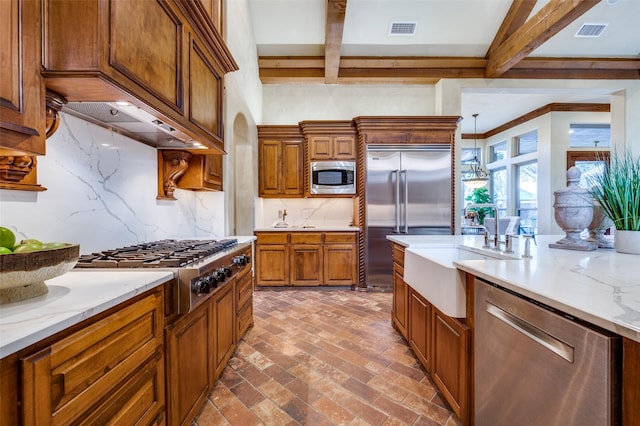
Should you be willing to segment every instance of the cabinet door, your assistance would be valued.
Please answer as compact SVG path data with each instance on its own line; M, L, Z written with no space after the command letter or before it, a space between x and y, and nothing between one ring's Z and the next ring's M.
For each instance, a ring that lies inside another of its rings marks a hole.
M223 186L223 155L215 155L207 155L205 159L205 167L204 180L211 188L216 189L221 191Z
M430 339L431 335L431 304L419 294L409 287L410 291L409 302L408 340L414 352L425 368L429 373L431 370L431 343Z
M358 262L357 249L355 244L327 244L324 248L324 283L327 285L353 285L357 283L357 270Z
M190 43L189 60L189 120L207 134L222 141L223 136L222 131L222 115L218 108L222 108L222 75L222 71L217 69L214 62L200 45L192 38Z
M290 196L302 196L304 191L303 174L303 145L301 141L288 141L282 143L282 194Z
M291 284L301 286L316 286L322 284L323 257L322 246L318 245L292 245L290 248L291 257L290 274Z
M333 158L336 160L356 160L356 150L355 137L351 136L338 136L333 139Z
M167 376L168 424L181 425L193 418L197 413L206 397L212 368L209 361L210 348L213 344L209 332L210 314L211 316L210 304L205 303L192 312L187 316L183 317L166 329Z
M408 318L408 287L403 278L403 269L396 264L394 264L393 293L393 322L395 326L402 335L407 339L407 327L406 329Z
M109 2L109 33L103 36L109 38L109 43L103 45L106 51L102 53L114 69L149 92L175 111L184 112L183 68L184 48L183 39L186 35L182 18L174 11L168 2L117 2ZM66 44L65 40L70 34L69 27L55 28L61 32L53 42L58 41L68 46L68 50L57 48L61 55L60 59L66 61L80 57L70 52L76 41L90 52L96 50L96 46L88 44L93 40L80 41L82 33L75 36L73 44ZM68 8L69 18L62 21L75 26L75 21L83 17L72 13L73 9L64 4L61 9ZM58 69L81 69L86 67L75 68L71 63L55 64L49 64ZM88 34L92 34L100 40L103 35L94 34L94 22L86 22ZM94 68L97 64L91 64L88 68ZM190 55L192 60L196 59L195 55ZM140 30L131 31L136 28Z
M92 419L101 424L119 419L125 423L147 422L164 412L164 384L162 344L163 306L162 292L156 292L144 298L22 360L22 403L23 425L57 424L64 425L84 422ZM136 399L137 406L117 404Z
M469 382L468 362L469 358L469 328L457 320L444 315L437 308L432 307L433 356L431 373L434 381L453 410L464 423L468 418L468 404Z
M281 286L289 284L289 251L287 245L258 245L256 248L256 284L262 286Z
M210 326L213 332L213 349L214 375L211 382L212 383L219 377L226 365L236 347L235 332L236 327L235 306L235 277L217 290L217 292L213 297L213 313Z
M309 138L309 156L311 161L318 160L328 160L332 159L332 152L333 138L328 136L314 136Z
M41 58L40 15L40 1L2 0L0 4L0 14L3 22L0 28L0 86L0 147L17 150L32 154L45 155L45 90L40 71Z
M259 192L260 196L275 196L281 194L282 165L281 162L281 151L282 147L280 142L275 140L266 140L260 141L259 158Z

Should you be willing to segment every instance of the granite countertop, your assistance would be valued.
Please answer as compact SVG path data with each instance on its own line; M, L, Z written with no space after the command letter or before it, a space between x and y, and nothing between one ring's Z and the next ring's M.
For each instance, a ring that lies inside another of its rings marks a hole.
M102 271L76 269L55 278L46 281L49 290L47 294L26 300L0 306L0 358L3 358L28 346L121 303L137 295L160 285L173 278L173 273L169 271L116 270Z
M537 245L531 244L532 259L505 260L495 259L453 261L457 268L576 317L580 319L636 341L640 341L640 256L618 253L610 249L603 249L587 252L548 248L549 243L558 241L563 236L536 236ZM394 236L386 237L408 248L451 247L460 244L482 247L483 236ZM517 253L522 253L523 241L518 239Z
M360 228L356 226L319 226L307 225L299 226L294 225L286 227L258 227L254 229L254 232L299 232L303 231L316 232L329 232L360 231Z

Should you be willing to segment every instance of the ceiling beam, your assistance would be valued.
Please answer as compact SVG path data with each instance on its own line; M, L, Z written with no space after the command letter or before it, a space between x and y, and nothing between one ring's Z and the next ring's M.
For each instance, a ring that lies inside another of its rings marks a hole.
M517 30L525 23L535 5L537 0L513 0L509 10L495 36L487 52L487 56L511 36Z
M483 78L488 60L483 58L463 57L341 57L340 62L338 84L434 84L442 78ZM627 79L636 80L640 79L640 58L551 58L536 57L523 59L499 78L562 79L580 78L589 79ZM260 78L263 84L286 84L323 83L326 77L323 57L263 57L259 59Z
M325 48L325 59L324 57L325 81L326 84L336 84L338 80L343 31L347 4L347 0L326 0Z
M507 71L556 34L580 16L600 2L600 0L551 0L505 41L495 48L489 55L485 76L489 78L497 78Z

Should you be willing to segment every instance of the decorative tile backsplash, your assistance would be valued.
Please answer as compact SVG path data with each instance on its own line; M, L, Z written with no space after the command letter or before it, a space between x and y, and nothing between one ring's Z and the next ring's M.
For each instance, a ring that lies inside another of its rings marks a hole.
M225 235L225 198L223 192L175 190L176 201L157 200L157 155L155 149L108 130L63 113L59 130L47 141L47 155L38 158L38 183L47 188L45 192L35 192L0 190L0 225L15 230L18 239L33 238L45 241L79 242L82 254L147 241L169 238L181 239L193 237L219 238Z

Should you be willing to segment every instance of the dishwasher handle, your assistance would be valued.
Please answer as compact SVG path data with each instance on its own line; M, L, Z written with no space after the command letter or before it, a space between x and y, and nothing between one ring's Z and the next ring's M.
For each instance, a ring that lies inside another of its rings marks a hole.
M552 336L544 331L493 304L488 302L486 310L489 314L548 349L573 364L574 356L574 348Z

